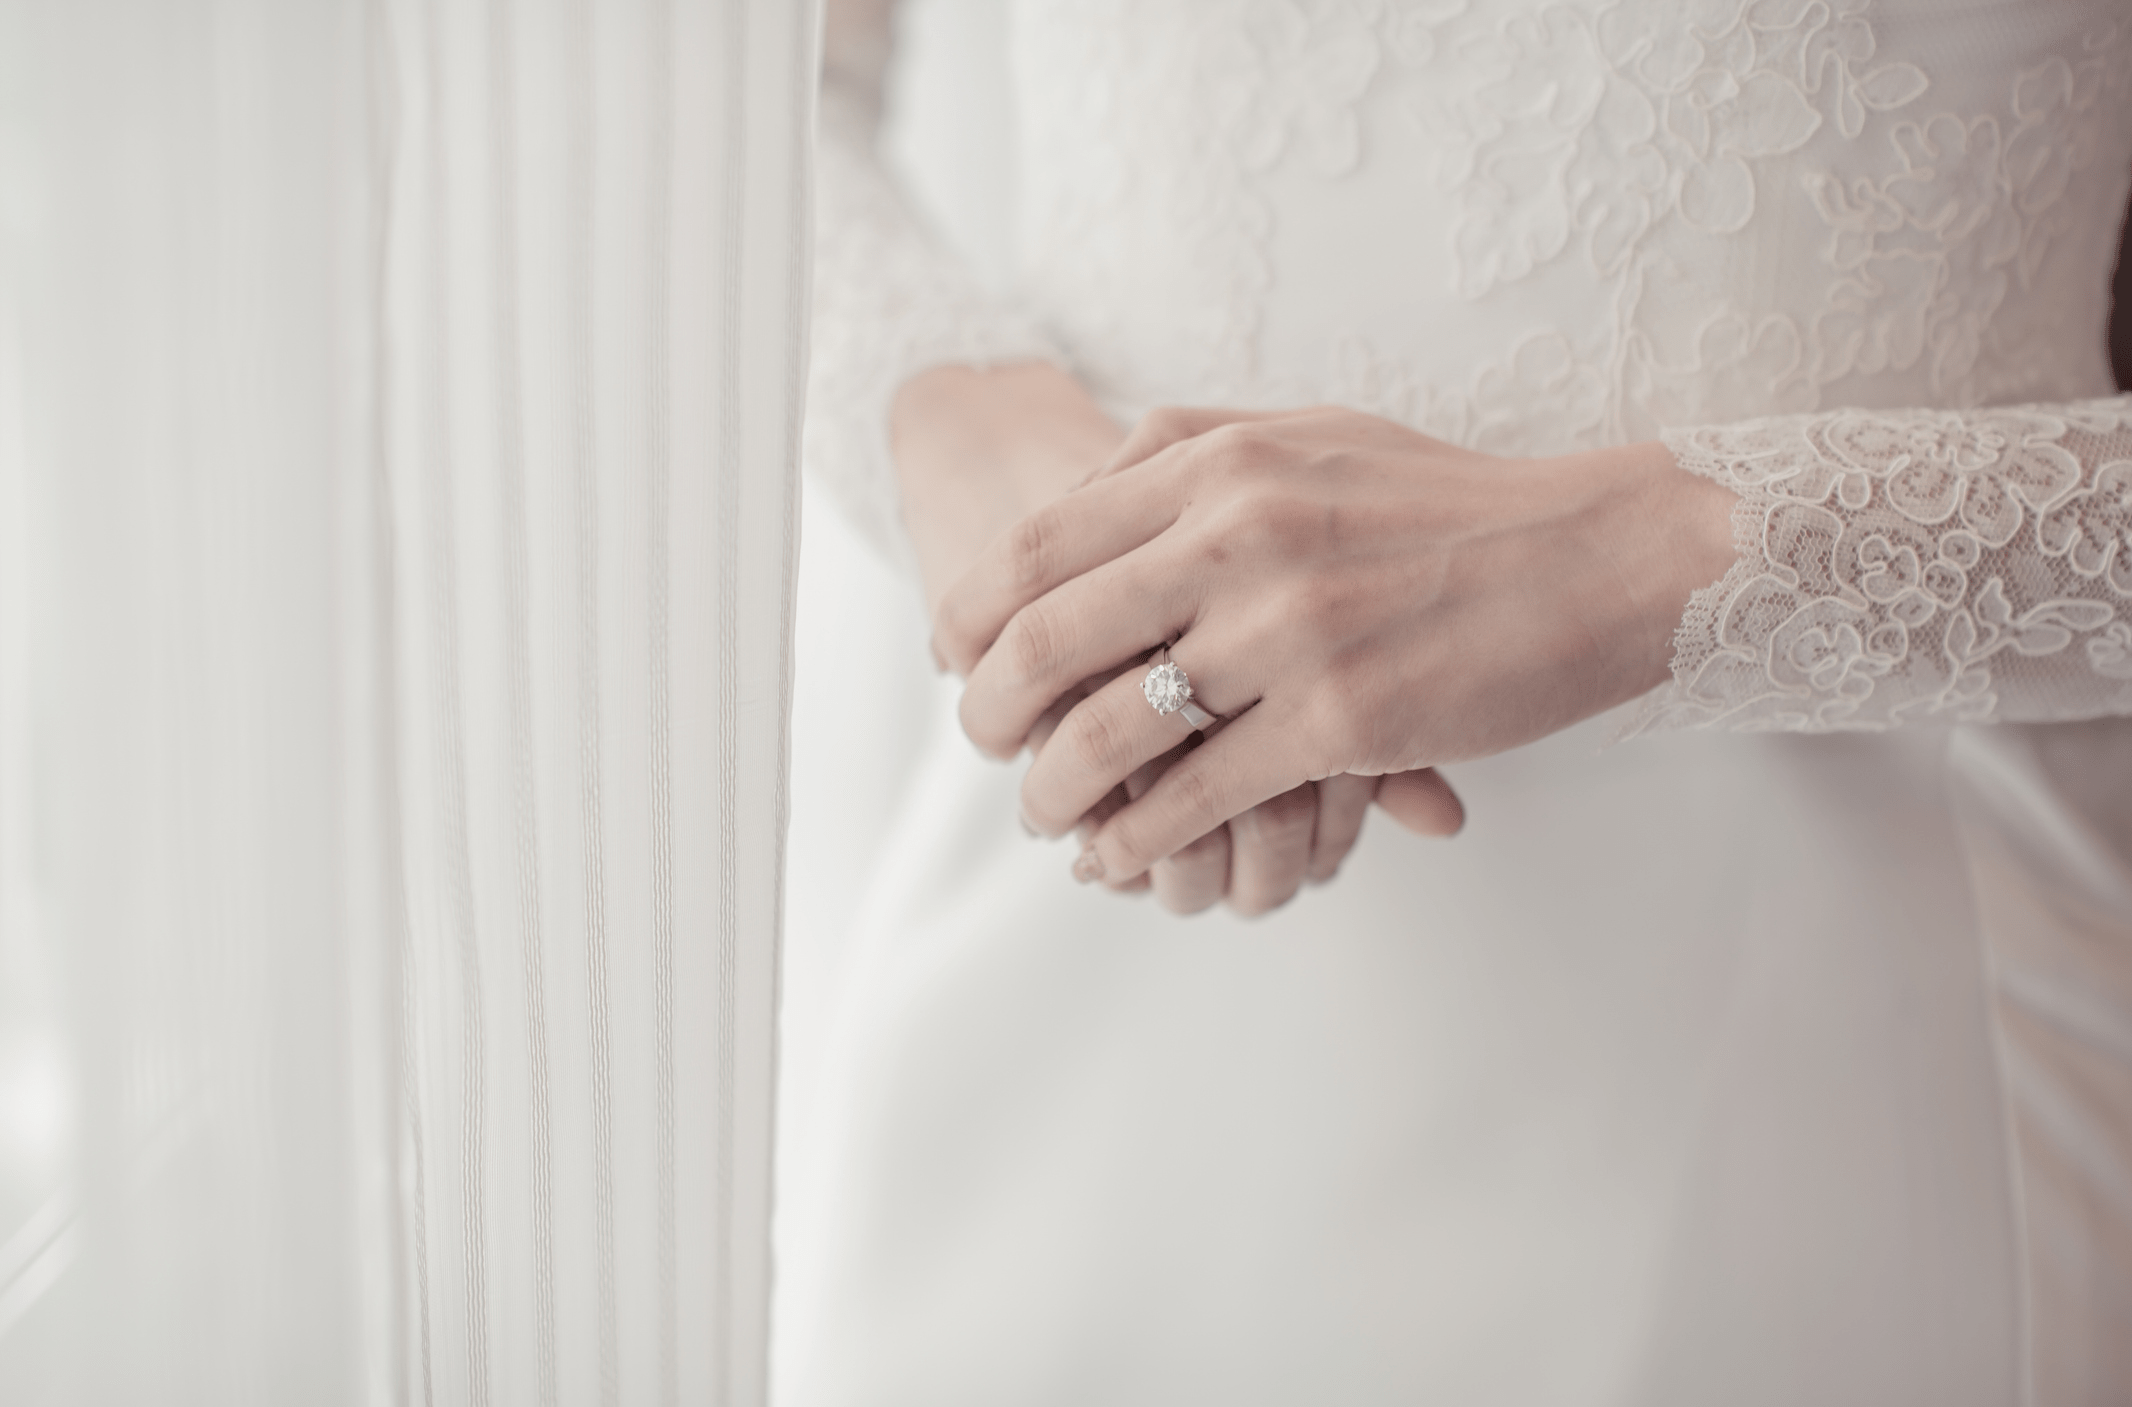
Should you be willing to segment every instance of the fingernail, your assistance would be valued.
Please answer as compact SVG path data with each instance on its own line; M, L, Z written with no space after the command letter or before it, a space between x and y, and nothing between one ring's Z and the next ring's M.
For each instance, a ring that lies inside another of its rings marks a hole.
M929 640L929 651L937 672L944 674L948 672L949 667L947 662L936 644Z
M1105 867L1094 846L1085 848L1072 867L1073 876L1079 883L1086 884L1102 880L1105 875Z
M1041 838L1041 833L1028 819L1024 814L1017 812L1017 819L1025 834L1031 838Z

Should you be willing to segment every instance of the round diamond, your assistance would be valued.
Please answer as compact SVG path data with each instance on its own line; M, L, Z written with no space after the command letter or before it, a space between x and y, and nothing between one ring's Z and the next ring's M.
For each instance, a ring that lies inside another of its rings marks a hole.
M1166 715L1178 711L1192 696L1192 690L1185 671L1173 662L1166 661L1151 668L1143 680L1143 693L1158 714Z

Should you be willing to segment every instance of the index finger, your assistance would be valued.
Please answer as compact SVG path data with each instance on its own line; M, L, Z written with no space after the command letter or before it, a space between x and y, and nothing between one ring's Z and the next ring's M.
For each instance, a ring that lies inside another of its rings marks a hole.
M1270 420L1294 413L1286 411L1254 411L1207 407L1158 407L1141 418L1108 462L1085 482L1092 483L1128 469L1177 444L1229 424Z
M1179 498L1157 474L1131 474L1110 476L1040 508L997 537L943 597L935 615L934 648L949 666L966 677L1017 612L1059 585L1147 543L1171 525L1180 511Z

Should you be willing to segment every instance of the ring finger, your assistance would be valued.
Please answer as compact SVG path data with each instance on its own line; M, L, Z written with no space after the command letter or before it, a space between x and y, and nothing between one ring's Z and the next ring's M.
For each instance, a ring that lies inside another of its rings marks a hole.
M1070 709L1038 753L1022 782L1023 814L1040 833L1056 837L1072 829L1085 813L1135 770L1185 741L1195 729L1186 707L1166 714L1157 711L1142 688L1151 669L1128 669ZM1194 687L1192 703L1217 716L1238 713L1254 701L1235 681L1225 681L1226 692L1206 700ZM1169 658L1191 651L1189 637Z
M981 750L1004 760L1025 747L1031 731L1048 707L1075 683L1144 653L1154 642L1173 637L1190 625L1198 604L1182 573L1159 570L1144 549L1103 565L1060 586L1018 610L971 671L958 710L965 732Z

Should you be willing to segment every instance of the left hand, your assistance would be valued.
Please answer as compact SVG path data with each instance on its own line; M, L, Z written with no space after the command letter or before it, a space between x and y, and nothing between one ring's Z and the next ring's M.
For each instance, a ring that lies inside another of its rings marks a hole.
M1079 681L1128 665L1166 640L1191 678L1196 703L1228 721L1100 824L1075 872L1118 884L1253 806L1318 778L1403 772L1493 754L1551 733L1645 692L1667 677L1673 630L1692 591L1719 578L1731 561L1730 491L1687 473L1655 442L1543 460L1505 460L1448 445L1380 418L1337 408L1268 415L1218 411L1159 411L1136 431L1106 474L1034 513L994 543L947 593L936 615L936 650L969 678L960 718L979 748L1002 758L1019 751L1047 710ZM1138 769L1184 742L1190 726L1148 706L1135 665L1065 711L1023 784L1024 815L1044 834L1062 835Z
M1337 775L1303 783L1239 813L1174 852L1155 861L1144 873L1114 881L1110 887L1123 890L1151 887L1163 906L1179 914L1197 913L1220 901L1240 916L1255 917L1286 904L1305 883L1329 883L1358 838L1373 801L1409 831L1427 836L1449 836L1463 824L1463 808L1455 794L1434 770L1380 776ZM1203 739L1195 733L1159 757L1141 765L1083 815L1074 828L1085 846L1112 814L1140 796ZM1026 741L1039 758L1056 727L1075 705L1125 671L1110 671L1075 685L1037 720Z
M988 369L942 366L922 372L900 387L892 412L892 439L905 520L930 605L978 558L987 542L1040 504L1048 503L1120 459L1121 433L1075 379L1057 367L1035 362ZM1165 906L1181 914L1223 902L1244 915L1264 912L1289 900L1305 880L1328 880L1354 843L1372 799L1412 830L1447 834L1461 819L1455 797L1432 773L1410 778L1329 778L1270 798L1114 888L1152 891ZM1096 819L1147 789L1169 759L1143 765L1097 807Z

